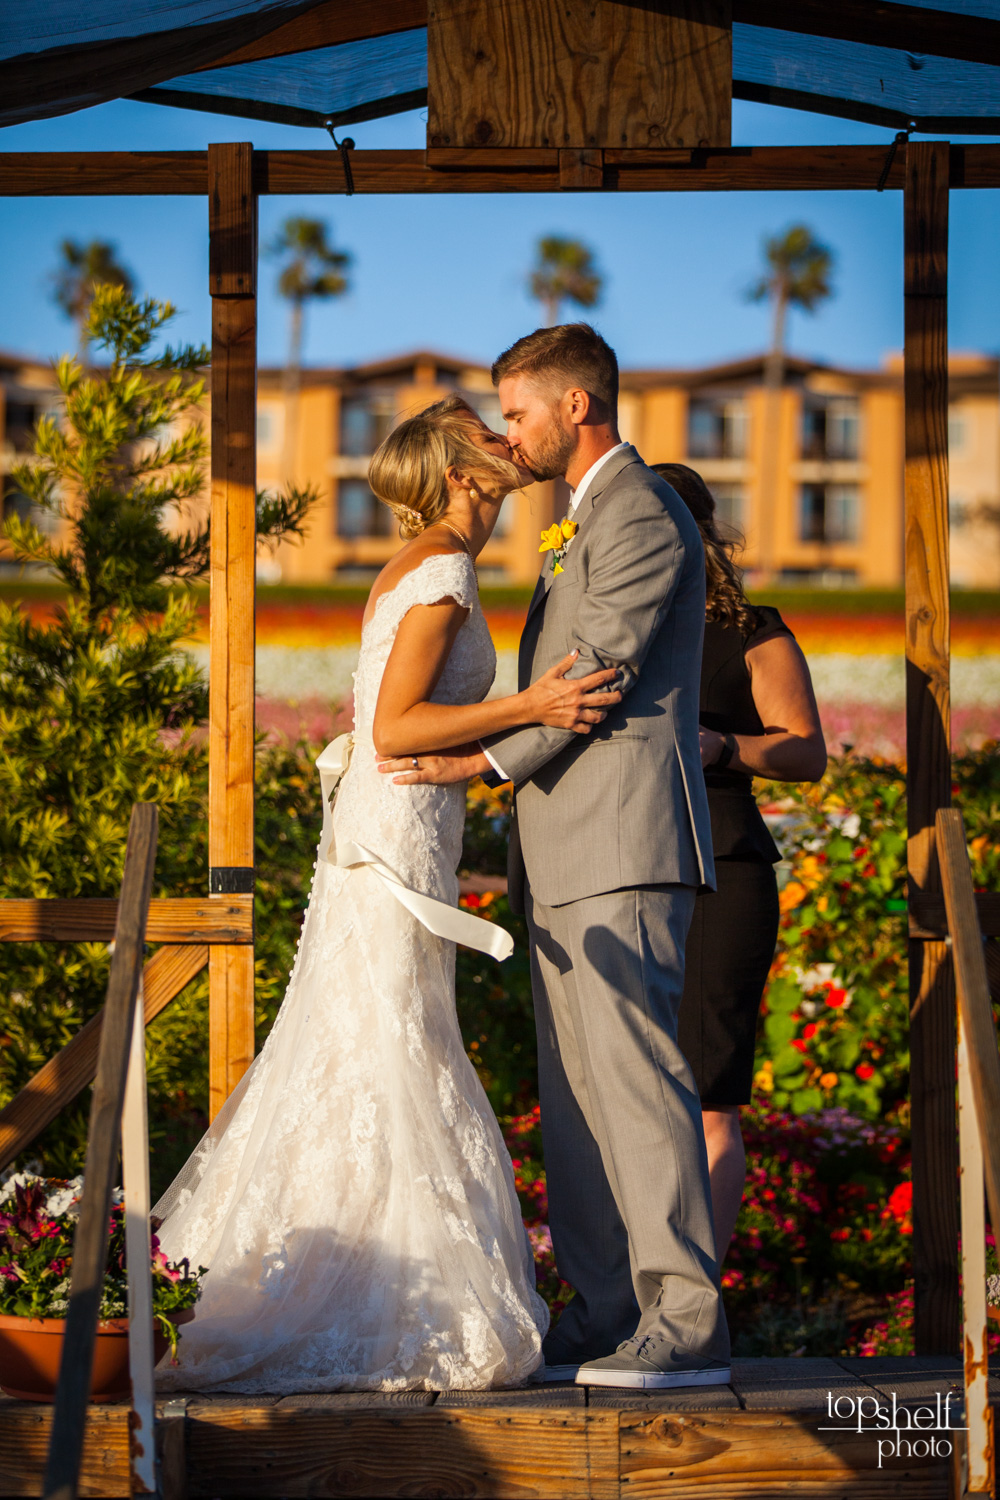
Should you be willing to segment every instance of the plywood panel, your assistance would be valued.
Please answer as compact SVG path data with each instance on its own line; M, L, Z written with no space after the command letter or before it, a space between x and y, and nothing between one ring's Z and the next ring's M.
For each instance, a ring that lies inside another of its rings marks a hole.
M428 147L688 147L729 145L731 105L731 28L729 0L647 0L643 5L591 0L587 5L567 6L563 0L430 0L428 11Z

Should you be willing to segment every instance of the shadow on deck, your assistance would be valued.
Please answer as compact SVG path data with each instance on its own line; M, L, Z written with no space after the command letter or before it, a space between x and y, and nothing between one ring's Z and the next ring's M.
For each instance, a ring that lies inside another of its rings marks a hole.
M961 1424L961 1367L954 1358L735 1359L731 1387L643 1395L559 1385L507 1392L299 1395L286 1398L177 1396L157 1407L164 1500L204 1497L367 1497L463 1497L487 1500L591 1500L767 1500L777 1496L946 1499L950 1441L937 1430L950 1392L950 1427ZM0 1397L0 1496L40 1495L53 1408ZM115 1497L129 1495L128 1407L91 1406L79 1495ZM878 1443L896 1443L892 1432L856 1431L859 1398L864 1398L865 1428L876 1426L876 1405L907 1427L917 1409L933 1413L903 1433L899 1457ZM1000 1403L1000 1376L990 1379Z

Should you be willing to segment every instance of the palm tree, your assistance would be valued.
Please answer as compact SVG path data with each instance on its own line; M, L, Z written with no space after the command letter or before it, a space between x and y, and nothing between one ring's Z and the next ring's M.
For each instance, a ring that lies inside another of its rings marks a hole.
M349 284L345 273L351 262L351 254L334 248L328 241L328 227L325 221L301 216L289 216L283 223L276 239L267 249L270 256L285 258L278 279L278 291L290 304L288 359L285 374L285 418L283 448L283 465L287 479L291 480L297 447L298 414L304 315L306 302L344 295Z
M60 245L61 264L52 276L55 285L54 300L77 325L81 361L85 355L86 338L83 332L96 286L101 285L121 286L130 294L134 291L134 280L131 273L116 259L117 247L100 239L81 244L71 239L64 239Z
M571 301L584 308L591 308L597 304L602 293L603 281L594 264L592 251L583 242L558 236L546 236L539 240L537 246L537 263L530 276L530 293L544 305L547 326L558 324L561 305L564 301Z
M297 386L301 363L304 311L307 301L340 296L348 290L348 281L344 274L352 259L348 252L337 250L328 243L328 227L325 221L301 216L291 216L284 221L278 236L267 252L271 255L287 257L278 277L278 292L290 302L288 370Z
M807 225L797 224L764 241L765 272L748 288L747 297L754 301L771 300L773 316L771 344L764 362L764 423L757 528L757 571L765 584L774 581L774 498L778 483L776 455L780 422L780 394L784 376L786 323L790 305L811 313L832 294L831 280L834 258L831 250L819 241Z
M764 241L765 272L748 289L748 299L755 301L771 300L773 315L771 344L765 365L765 385L771 388L780 386L783 378L787 308L794 306L811 313L832 294L831 277L834 261L832 251L819 241L807 225L798 224Z

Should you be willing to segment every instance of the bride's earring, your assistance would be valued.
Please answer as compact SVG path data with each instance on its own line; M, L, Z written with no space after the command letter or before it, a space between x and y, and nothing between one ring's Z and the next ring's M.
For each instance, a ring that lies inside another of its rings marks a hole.
M478 500L479 496L478 491L474 488L470 488L469 495L470 493L470 499L474 501Z

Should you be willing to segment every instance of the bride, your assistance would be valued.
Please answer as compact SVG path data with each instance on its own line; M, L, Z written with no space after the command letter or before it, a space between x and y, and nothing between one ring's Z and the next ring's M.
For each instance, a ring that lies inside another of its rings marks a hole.
M538 1295L508 1156L494 1116L462 1044L455 1010L455 947L446 934L465 924L459 939L496 953L500 929L457 910L457 869L462 843L465 786L407 786L377 772L379 755L412 757L534 722L586 732L621 695L604 687L614 670L566 681L570 656L524 693L486 702L497 659L479 602L474 560L493 531L504 496L532 479L462 399L452 396L396 427L373 458L368 475L374 492L394 511L406 542L377 577L365 611L356 681L354 750L336 796L330 838L323 838L297 956L283 1003L263 1050L156 1209L164 1253L209 1267L196 1319L183 1331L178 1365L157 1371L161 1389L282 1393L359 1390L486 1388L522 1384L539 1364L548 1316Z

